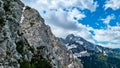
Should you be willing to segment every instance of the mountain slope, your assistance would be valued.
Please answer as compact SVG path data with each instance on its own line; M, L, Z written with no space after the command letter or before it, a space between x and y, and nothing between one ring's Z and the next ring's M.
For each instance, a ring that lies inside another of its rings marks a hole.
M68 35L65 39L59 38L58 38L61 43L61 44L65 45L68 49L69 50L71 50L73 52L74 56L80 59L84 67L85 68L120 68L120 60L119 55L120 57L120 51L116 49L107 48L97 45L96 45L92 43L87 41L81 37L75 36L72 34Z
M36 10L24 5L20 0L0 0L0 67L5 68L52 68L81 68L83 67L81 63L78 59L73 57L73 55L71 51L67 50L67 48L61 44L59 42L53 34L52 34L49 26L45 25L44 20L39 14Z

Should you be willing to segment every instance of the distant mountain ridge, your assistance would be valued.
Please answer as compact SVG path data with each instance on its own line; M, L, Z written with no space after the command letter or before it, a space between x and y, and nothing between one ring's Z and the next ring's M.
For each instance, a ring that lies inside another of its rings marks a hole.
M94 43L89 42L83 38L78 36L72 35L74 34L72 34L68 35L65 39L61 38L58 38L60 42L66 46L68 50L71 50L73 52L74 56L80 59L83 63L84 68L120 68L120 51L119 49L115 49L99 46L101 45L92 44ZM101 63L101 67L100 65Z

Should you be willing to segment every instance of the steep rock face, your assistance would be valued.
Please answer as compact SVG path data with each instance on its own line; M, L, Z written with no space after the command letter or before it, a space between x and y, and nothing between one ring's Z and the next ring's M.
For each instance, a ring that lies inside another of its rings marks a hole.
M24 37L19 35L20 29L19 23L22 13L22 7L25 5L23 4L18 0L13 1L15 0L0 0L0 67L7 68L11 67L12 68L18 68L20 67L18 61L21 57L21 55L17 52L16 48L17 44L17 42L21 40L23 41L25 40ZM25 43L24 45L26 45Z
M65 46L61 45L55 37L51 32L50 27L44 24L44 20L39 14L36 10L29 7L25 7L23 3L21 1L17 0L0 0L0 67L7 68L24 68L24 65L26 65L25 67L29 68L37 66L38 66L40 66L35 63L33 62L39 62L42 64L41 66L45 65L40 61L44 61L43 60L44 59L45 64L46 62L51 64L53 68L81 68L83 67L79 60L76 59L78 58L74 58L72 52L68 51ZM40 59L42 58L42 60ZM33 65L30 65L31 64Z

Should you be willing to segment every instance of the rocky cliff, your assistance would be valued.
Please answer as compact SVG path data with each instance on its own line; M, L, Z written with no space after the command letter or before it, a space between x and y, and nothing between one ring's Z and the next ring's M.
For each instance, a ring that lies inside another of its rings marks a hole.
M24 5L20 0L0 0L0 68L52 68L81 68L83 67L79 60L73 56L72 52L67 50L67 48L61 44L60 44L56 38L52 33L49 26L47 25L45 25L44 20L35 9L29 7Z

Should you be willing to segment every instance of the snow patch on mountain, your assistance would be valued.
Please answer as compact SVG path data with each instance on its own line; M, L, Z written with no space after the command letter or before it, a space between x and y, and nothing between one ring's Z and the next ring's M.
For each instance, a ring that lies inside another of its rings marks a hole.
M68 50L73 49L71 48L76 48L78 47L74 44L73 44L69 46L67 46Z
M79 53L75 53L73 54L77 57L81 57L90 56L90 52L89 54L87 51L83 51Z
M24 17L23 13L26 7L24 6L22 12L22 14L21 18L20 23L22 23L24 19Z
M97 48L101 53L102 51L98 46Z
M78 43L82 45L85 43L82 41L76 41L76 43Z

